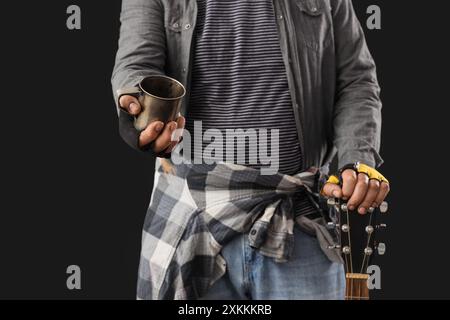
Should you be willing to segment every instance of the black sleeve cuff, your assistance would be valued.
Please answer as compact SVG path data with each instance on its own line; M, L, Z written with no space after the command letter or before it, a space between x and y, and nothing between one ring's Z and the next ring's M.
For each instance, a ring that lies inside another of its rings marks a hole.
M119 131L120 135L125 142L134 149L141 152L144 152L152 156L164 158L170 158L172 153L167 153L163 151L159 153L155 153L152 149L152 143L149 144L142 147L139 146L139 140L140 132L134 126L134 117L125 111L120 107L119 114Z
M151 150L150 146L146 146L143 148L139 148L139 139L140 133L134 126L134 117L122 109L119 109L119 131L120 135L125 142L135 150L147 152L147 151Z

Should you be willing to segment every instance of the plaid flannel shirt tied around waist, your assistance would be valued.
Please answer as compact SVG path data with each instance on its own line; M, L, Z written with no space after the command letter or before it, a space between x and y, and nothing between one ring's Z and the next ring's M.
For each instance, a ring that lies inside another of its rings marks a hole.
M216 281L226 272L226 262L220 254L221 248L235 236L242 233L248 233L249 244L262 254L282 263L290 259L294 244L293 230L295 222L305 231L317 237L323 251L331 261L342 262L340 255L327 247L334 243L335 238L325 226L325 219L319 215L314 220L305 215L294 216L292 197L296 192L303 191L312 192L316 174L303 172L293 176L280 174L272 175L261 175L260 170L238 165L223 163L211 165L192 165L184 164L173 166L173 173L164 173L157 159L154 188L144 225L137 293L137 299L196 299L203 296L212 285Z

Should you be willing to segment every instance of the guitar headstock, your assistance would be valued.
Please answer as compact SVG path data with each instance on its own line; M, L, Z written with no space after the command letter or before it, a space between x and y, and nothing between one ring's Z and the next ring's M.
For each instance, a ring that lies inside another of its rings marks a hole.
M342 255L345 267L347 284L346 299L369 299L369 292L367 282L369 276L367 270L374 255L384 255L386 248L385 243L378 240L378 233L387 227L382 216L388 212L388 206L387 202L383 202L378 208L371 208L366 214L362 215L355 211L348 210L347 203L339 199L330 198L327 203L335 209L336 217L327 225L331 229L336 229L338 236L338 243L329 248L333 250L339 250Z

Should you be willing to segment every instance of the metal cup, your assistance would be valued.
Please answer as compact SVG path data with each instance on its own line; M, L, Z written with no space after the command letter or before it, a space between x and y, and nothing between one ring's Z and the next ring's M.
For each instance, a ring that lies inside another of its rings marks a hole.
M119 100L122 95L132 95L138 98L141 106L141 113L135 117L134 125L136 129L140 131L145 129L151 122L158 121L165 123L175 120L180 112L182 99L186 92L185 87L178 81L167 76L159 75L153 75L145 78L139 83L138 87L119 89L117 93L118 93Z

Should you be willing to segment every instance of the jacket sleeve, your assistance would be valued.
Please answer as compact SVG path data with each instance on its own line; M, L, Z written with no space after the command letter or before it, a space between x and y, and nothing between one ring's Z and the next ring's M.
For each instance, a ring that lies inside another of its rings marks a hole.
M132 147L138 150L151 152L150 148L142 149L138 147L139 132L133 127L133 118L119 108L118 101L117 90L123 88L136 86L141 80L147 76L155 74L164 74L164 70L166 55L166 46L164 22L164 8L159 0L122 0L120 36L114 69L112 75L112 85L114 98L119 119L119 131L122 138Z
M356 16L351 0L337 0L333 2L333 12L336 53L337 82L334 115L334 144L338 151L338 159L339 167L358 161L362 162L372 167L378 167L384 162L379 154L381 131L381 112L380 89L376 74L376 66L367 46L363 30Z

